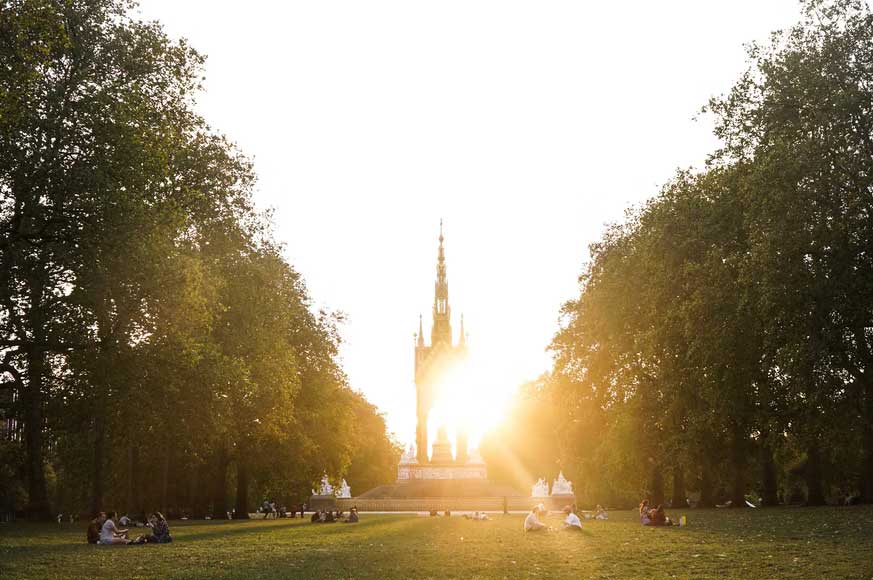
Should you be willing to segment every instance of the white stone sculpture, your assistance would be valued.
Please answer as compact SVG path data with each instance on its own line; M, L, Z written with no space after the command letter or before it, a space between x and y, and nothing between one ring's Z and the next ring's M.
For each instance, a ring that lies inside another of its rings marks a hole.
M336 498L342 498L346 499L351 498L351 491L345 479L342 479L341 486L336 492Z
M417 460L414 445L410 445L404 452L401 456L399 464L402 465L406 465L417 464Z
M548 497L549 495L549 487L547 483L544 478L539 478L538 480L532 487L531 497L537 498Z
M552 495L573 495L572 482L568 481L560 470L558 478L553 481L552 490Z
M334 495L334 488L330 483L327 475L325 474L322 478L320 487L318 491L312 490L312 495L318 495L325 496Z
M478 448L475 448L470 451L466 464L471 465L484 465L484 461L480 453Z

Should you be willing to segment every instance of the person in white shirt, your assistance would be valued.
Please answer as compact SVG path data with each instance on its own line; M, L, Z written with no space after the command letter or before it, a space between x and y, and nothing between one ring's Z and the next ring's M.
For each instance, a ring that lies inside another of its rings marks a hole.
M563 529L568 530L574 530L581 531L582 529L581 521L577 514L573 513L572 509L568 505L563 510L566 515L566 517L563 525Z
M539 531L547 529L546 525L539 521L539 515L545 512L545 507L541 504L537 504L527 516L524 522L524 532L533 531Z
M121 544L125 545L130 543L130 541L126 536L128 530L119 530L116 525L114 520L118 517L116 512L110 512L108 517L102 527L100 535L100 544Z

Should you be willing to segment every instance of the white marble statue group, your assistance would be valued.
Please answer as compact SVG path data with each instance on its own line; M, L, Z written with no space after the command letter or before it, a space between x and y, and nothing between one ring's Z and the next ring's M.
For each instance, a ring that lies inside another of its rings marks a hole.
M549 483L543 478L539 478L537 482L532 486L531 493L531 497L538 498L547 497L551 495L573 495L572 482L566 479L561 471L558 476L553 482L550 493Z
M330 484L327 474L322 477L320 486L318 490L312 489L312 495L328 496L333 495L338 498L351 498L351 490L345 479L342 479L341 485L337 488Z

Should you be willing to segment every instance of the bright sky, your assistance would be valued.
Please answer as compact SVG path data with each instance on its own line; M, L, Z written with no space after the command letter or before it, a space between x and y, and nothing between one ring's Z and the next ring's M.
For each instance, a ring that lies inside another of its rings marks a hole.
M463 311L472 355L483 383L468 391L476 414L493 420L497 409L523 380L536 377L550 366L545 348L556 330L560 304L574 295L588 251L607 223L622 219L624 209L653 195L678 167L698 166L715 146L710 119L692 120L710 96L726 92L745 67L744 42L767 39L770 31L791 25L800 16L797 0L713 0L612 2L422 1L293 1L141 0L141 16L162 21L171 37L184 36L207 57L205 92L199 106L206 119L254 158L259 179L257 202L276 209L277 237L287 245L287 257L304 276L318 305L345 312L343 364L353 384L385 413L390 427L404 443L414 440L413 336L422 312L428 337L440 219L444 218L450 299L455 321Z

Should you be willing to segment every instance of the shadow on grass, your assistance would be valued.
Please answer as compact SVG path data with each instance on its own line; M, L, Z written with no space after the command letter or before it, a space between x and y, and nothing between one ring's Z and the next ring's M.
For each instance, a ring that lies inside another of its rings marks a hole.
M321 533L326 535L330 534L347 533L356 529L367 529L385 526L398 520L383 518L375 520L368 520L365 515L360 522L353 524L338 522L334 523L316 524L309 522L300 522L265 523L261 521L244 521L223 523L216 529L191 533L187 531L196 526L184 526L186 532L178 536L179 541L200 540L219 537L223 538L247 535L255 533L269 533L280 530L304 530L311 531L316 528Z

